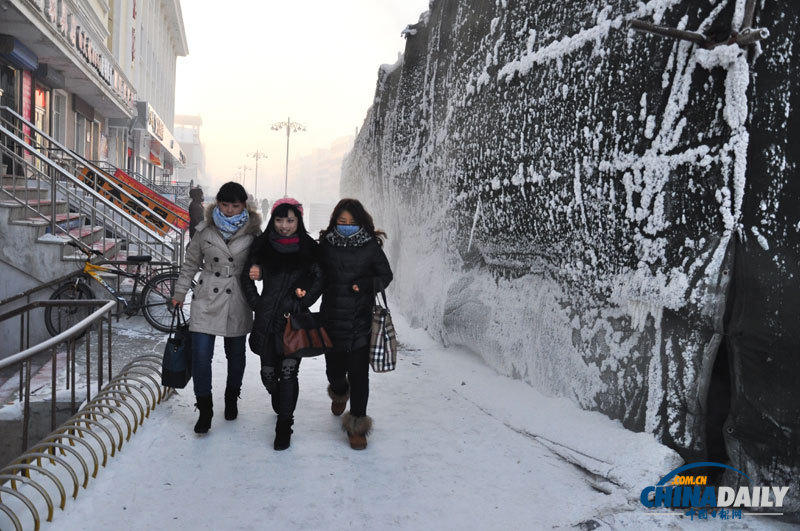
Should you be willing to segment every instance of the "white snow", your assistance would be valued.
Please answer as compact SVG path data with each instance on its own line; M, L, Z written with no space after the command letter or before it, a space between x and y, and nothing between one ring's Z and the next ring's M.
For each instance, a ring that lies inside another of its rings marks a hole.
M50 233L46 233L38 238L38 242L43 242L66 243L72 240L66 236L55 235Z
M524 383L498 375L473 354L439 346L423 331L411 329L399 315L394 316L403 347L395 373L371 376L370 413L376 421L365 452L351 451L335 417L330 415L322 357L304 360L300 372L301 389L291 449L276 453L271 447L275 419L259 379L257 358L249 355L238 420L229 423L221 417L226 357L218 341L213 364L216 408L210 433L200 437L191 432L196 416L190 388L158 406L133 437L86 488L44 529L261 529L282 527L292 529L519 529L572 528L592 519L608 528L683 527L689 523L678 511L668 515L650 513L639 504L639 492L682 462L678 456L645 433L632 433L599 413L580 410L570 400L543 396Z
M752 225L751 230L752 234L755 236L759 244L763 250L768 251L769 249L769 245L768 241L764 236L758 229L758 228Z

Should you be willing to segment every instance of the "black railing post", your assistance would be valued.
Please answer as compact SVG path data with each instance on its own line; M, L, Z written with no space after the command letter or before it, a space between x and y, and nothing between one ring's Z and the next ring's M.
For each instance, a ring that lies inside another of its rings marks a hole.
M97 365L98 379L98 389L102 389L103 385L103 329L103 325L102 321L98 321L97 325L98 343L98 361Z
M86 381L86 400L88 403L91 399L91 359L90 355L91 335L91 327L86 329L86 365L85 369Z
M30 390L31 368L31 361L29 357L24 364L26 376L25 379L24 391L23 426L22 449L23 453L28 447L28 439L30 415Z
M55 430L56 426L56 399L57 377L57 361L58 349L55 345L52 352L51 361L52 366L51 369L51 431Z

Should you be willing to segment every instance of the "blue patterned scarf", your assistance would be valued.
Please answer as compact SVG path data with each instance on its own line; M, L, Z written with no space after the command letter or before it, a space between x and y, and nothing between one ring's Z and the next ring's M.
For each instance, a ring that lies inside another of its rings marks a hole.
M227 242L233 235L249 221L249 214L247 209L243 210L240 214L229 217L221 213L217 205L213 210L213 220L215 224L220 231L224 240Z

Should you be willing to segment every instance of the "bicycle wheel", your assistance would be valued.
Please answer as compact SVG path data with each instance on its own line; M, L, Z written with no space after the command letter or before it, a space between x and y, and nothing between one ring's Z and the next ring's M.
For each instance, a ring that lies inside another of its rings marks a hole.
M90 315L96 309L88 306L76 306L64 305L62 306L51 306L45 307L45 324L49 333L54 336L68 329ZM94 299L95 296L91 289L82 282L70 282L57 288L50 298L50 300L81 300Z
M161 331L168 332L172 330L174 309L171 304L172 296L179 274L175 272L166 272L154 276L144 287L141 297L141 304L143 315L150 325ZM188 323L192 296L192 289L187 293L181 313Z

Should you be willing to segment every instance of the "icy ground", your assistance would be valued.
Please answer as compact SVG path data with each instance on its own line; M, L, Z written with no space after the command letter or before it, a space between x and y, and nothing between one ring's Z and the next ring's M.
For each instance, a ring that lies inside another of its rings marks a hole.
M189 387L156 408L141 428L79 496L42 528L63 530L102 529L169 529L173 530L238 529L596 529L757 529L790 528L763 517L747 517L722 528L722 521L692 522L676 513L650 514L638 503L638 493L680 463L678 456L646 434L634 434L602 415L580 410L566 400L545 397L524 383L499 376L475 355L437 345L424 331L410 329L401 316L394 315L402 345L398 369L390 374L371 374L370 413L375 423L368 450L357 452L350 449L337 417L330 415L323 358L304 359L300 373L301 390L291 448L279 453L272 449L275 419L258 375L258 359L249 353L238 419L229 423L222 416L225 366L221 340L213 363L215 414L210 433L200 437L191 432L196 416Z

